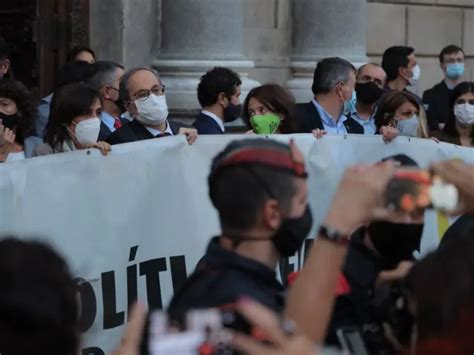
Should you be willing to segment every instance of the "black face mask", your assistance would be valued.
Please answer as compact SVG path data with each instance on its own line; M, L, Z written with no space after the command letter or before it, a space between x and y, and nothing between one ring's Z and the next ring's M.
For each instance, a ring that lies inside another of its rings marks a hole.
M357 83L355 88L357 95L357 100L364 104L369 105L376 103L380 99L384 92L384 90L380 88L373 82L368 82L366 83Z
M313 220L311 210L308 205L304 213L301 217L292 219L285 219L277 232L272 239L275 247L281 256L282 257L288 257L294 255L299 250L311 229Z
M224 109L224 122L230 122L234 121L240 117L241 116L242 106L241 104L237 105L234 104L230 102L229 101L229 105Z
M419 250L423 229L423 224L400 224L385 222L374 222L368 226L368 234L373 244L379 253L387 262L392 267L404 260L410 260L414 257L412 255L415 250Z
M16 128L17 127L19 122L19 118L18 114L8 115L3 114L5 113L0 113L0 118L2 121L3 126L4 126L12 130Z

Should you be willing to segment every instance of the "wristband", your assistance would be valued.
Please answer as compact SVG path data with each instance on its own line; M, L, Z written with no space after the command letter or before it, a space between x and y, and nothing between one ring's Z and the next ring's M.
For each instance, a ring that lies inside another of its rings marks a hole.
M346 245L350 243L350 236L345 234L340 233L339 231L335 229L325 225L322 225L319 230L318 236L335 243L338 244L342 245Z

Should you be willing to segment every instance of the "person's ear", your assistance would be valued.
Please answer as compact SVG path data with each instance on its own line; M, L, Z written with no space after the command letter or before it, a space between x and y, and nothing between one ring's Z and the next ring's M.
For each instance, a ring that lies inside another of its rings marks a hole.
M280 226L282 222L282 218L281 213L279 209L279 204L277 200L273 199L269 199L264 202L262 209L262 219L265 226L270 229L276 231Z
M222 92L218 94L217 100L217 104L224 108L225 107L228 105L229 101L226 96L225 93Z
M8 59L7 58L4 62L5 69L4 74L7 74L9 71L11 64L10 60Z
M404 67L399 67L399 70L398 71L400 76L404 77L402 78L407 78L406 71L409 69Z
M344 100L344 82L340 81L342 82L337 83L335 88L336 92L336 93L340 98Z
M110 85L104 85L100 90L100 96L106 99L111 99L110 95L111 89Z

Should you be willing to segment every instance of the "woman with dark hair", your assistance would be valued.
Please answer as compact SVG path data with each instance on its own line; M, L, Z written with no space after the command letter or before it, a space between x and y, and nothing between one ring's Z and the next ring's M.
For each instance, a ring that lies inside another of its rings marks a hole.
M450 101L450 113L443 131L439 137L441 141L467 147L474 147L474 141L474 82L463 82L456 86L452 93Z
M284 133L282 134L296 133L294 116L295 110L295 100L293 96L279 85L275 84L267 84L250 90L245 101L242 117L247 126L251 128L255 134L265 134Z
M41 144L42 140L34 136L35 132L35 119L37 114L35 101L25 86L20 82L8 79L0 80L0 162L14 161L31 157L34 149L37 145Z
M67 62L80 61L82 61L87 62L91 64L95 62L96 61L96 57L95 53L91 48L84 46L78 46L71 48L67 56Z
M46 127L45 140L45 144L35 147L34 156L38 156L65 152L82 149L93 148L100 149L103 155L107 155L110 150L110 144L103 142L97 142L100 129L100 123L101 105L98 92L83 84L76 83L63 86L53 96L49 121Z
M399 135L422 138L429 138L429 132L425 112L414 95L405 91L392 90L383 96L378 106L375 118L375 122L377 133L382 134L386 142L389 142Z

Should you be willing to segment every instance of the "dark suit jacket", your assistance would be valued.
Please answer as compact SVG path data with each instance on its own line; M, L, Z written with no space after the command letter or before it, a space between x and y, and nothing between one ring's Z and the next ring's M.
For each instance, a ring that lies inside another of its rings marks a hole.
M297 104L297 133L311 133L315 129L324 129L323 123L318 111L312 102L308 102L310 103ZM360 124L350 117L348 117L344 124L348 134L364 134L364 128Z
M105 140L112 145L145 140L155 138L141 123L136 120L133 120L115 131ZM181 127L191 128L190 126L177 122L171 121L167 121L174 135L178 134Z
M210 134L224 134L217 122L211 117L202 113L200 113L200 114L196 119L193 124L193 127L197 129L199 134L205 135Z
M104 124L101 120L100 129L98 141L105 141L110 134L112 134L112 132L108 127L108 126ZM130 121L126 120L128 119L120 118L122 125L123 126L129 123Z
M452 91L448 89L447 84L443 81L436 85L432 88L424 92L423 97L423 104L427 106L426 112L427 116L428 124L430 131L434 131L439 130L439 124L446 122L450 114L449 104Z

